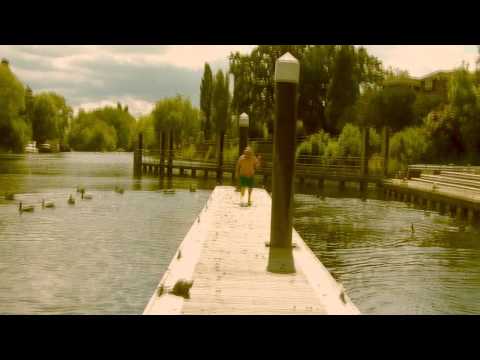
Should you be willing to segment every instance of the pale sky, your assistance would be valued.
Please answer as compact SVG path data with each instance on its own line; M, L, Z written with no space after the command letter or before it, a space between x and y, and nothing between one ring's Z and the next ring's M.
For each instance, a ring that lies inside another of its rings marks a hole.
M56 91L65 96L68 102L76 109L80 107L88 109L109 104L114 104L118 101L128 105L131 112L135 115L148 113L157 99L180 94L189 97L196 106L199 101L199 89L204 63L209 62L214 70L228 67L228 56L233 50L248 54L255 45L113 45L106 46L86 45L55 46L51 45L0 45L0 56L8 59L13 70L24 84L28 84L35 92L46 90ZM477 53L476 45L363 45L368 49L369 53L378 57L386 67L390 66L408 71L413 76L421 76L437 70L448 70L459 66L465 60L473 70Z

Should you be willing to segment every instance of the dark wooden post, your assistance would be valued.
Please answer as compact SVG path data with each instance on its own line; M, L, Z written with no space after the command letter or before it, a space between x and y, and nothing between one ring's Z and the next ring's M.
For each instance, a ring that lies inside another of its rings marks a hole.
M161 131L160 140L160 164L159 173L160 177L163 177L165 173L164 164L165 166L165 160L166 140L166 136L165 131Z
M289 53L286 53L276 61L275 70L275 94L276 98L273 146L272 193L271 225L269 257L267 271L277 273L291 273L295 272L292 250L292 227L295 169L295 162L297 94L300 67L298 60Z
M134 177L140 178L142 175L142 165L143 145L143 133L139 133L138 135L138 139L137 146L134 152Z
M361 160L360 169L361 175L362 177L368 175L368 160L369 156L368 152L369 144L369 129L366 125L361 128Z
M249 121L249 117L247 113L242 113L239 117L238 125L239 139L238 156L240 157L243 153L248 144ZM232 175L232 183L235 183L235 168L236 164L234 164L234 169ZM240 188L238 183L235 190L240 191Z
M271 248L292 248L292 225L295 170L295 146L296 126L297 92L300 66L298 60L288 52L277 60L275 68L276 114L275 118L273 144L272 199L271 222L271 237L270 244Z
M170 177L172 176L173 172L173 144L174 138L173 140L174 134L173 130L170 130L169 141L168 161L168 165L167 176Z
M388 176L388 172L389 152L389 131L388 127L385 126L382 131L382 146L383 166L383 174L386 178Z
M218 157L217 162L218 160L217 171L217 182L221 184L223 181L223 158L224 138L224 131L220 131L219 136L219 144Z

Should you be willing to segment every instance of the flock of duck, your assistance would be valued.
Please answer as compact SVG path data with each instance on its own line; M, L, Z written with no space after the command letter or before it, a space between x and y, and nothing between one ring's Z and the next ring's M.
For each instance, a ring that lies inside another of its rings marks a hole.
M84 187L77 186L76 192L81 194L81 200L93 200L93 195L86 193L86 192ZM19 203L19 213L28 212L33 212L36 206L32 204L26 205L25 206L21 200ZM52 201L46 201L43 198L41 203L42 209L47 208L54 208L56 204ZM15 200L15 194L11 193L5 193L5 200ZM70 194L67 201L69 205L75 205L76 199ZM114 191L119 194L124 194L124 189L119 186L115 186ZM163 189L164 194L174 194L176 193L175 189ZM190 192L196 192L196 185L191 184L189 188Z
M19 213L28 212L33 212L36 206L32 204L25 205L21 200L19 203ZM78 186L76 192L81 194L81 200L93 200L93 195L86 193L85 188ZM51 201L47 201L43 198L41 205L42 209L47 208L55 208L55 202ZM11 193L5 193L5 200L15 200L15 194ZM74 197L70 193L67 203L70 205L75 205L76 201ZM114 190L116 193L123 194L125 189L116 185Z

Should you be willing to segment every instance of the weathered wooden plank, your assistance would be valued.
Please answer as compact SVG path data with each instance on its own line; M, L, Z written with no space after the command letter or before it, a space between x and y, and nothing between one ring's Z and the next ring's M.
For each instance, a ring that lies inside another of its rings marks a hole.
M158 286L166 289L160 297L155 291L143 314L359 314L358 310L331 275L306 245L295 230L292 235L293 242L296 246L292 249L293 260L296 272L291 274L280 274L267 272L270 248L264 244L269 241L271 200L267 192L260 189L254 189L252 207L239 207L239 193L234 191L234 187L218 186L212 193L206 205L195 222L179 248L181 256L175 256ZM182 278L193 281L189 299L169 294L168 289L172 288L176 281Z

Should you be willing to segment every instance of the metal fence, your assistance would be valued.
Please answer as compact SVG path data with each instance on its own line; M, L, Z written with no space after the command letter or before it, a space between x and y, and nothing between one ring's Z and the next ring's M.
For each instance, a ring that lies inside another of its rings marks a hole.
M333 157L319 156L299 155L296 159L296 171L303 173L315 174L350 175L360 175L361 171L361 158L352 156L344 157ZM180 149L172 151L172 160L176 166L218 168L218 161L216 151L189 151ZM273 158L272 153L263 153L259 155L259 171L269 172L273 166ZM383 167L383 158L378 157L369 160L370 165L368 174L372 176L381 176ZM142 163L160 164L160 151L154 150L144 150ZM235 166L237 159L238 153L236 153L234 158L224 159L222 167L229 170ZM164 156L165 165L167 165L170 151L166 150Z

